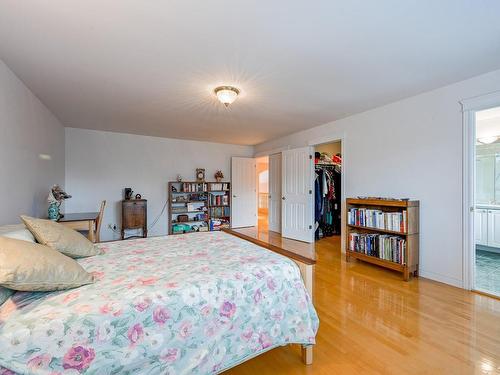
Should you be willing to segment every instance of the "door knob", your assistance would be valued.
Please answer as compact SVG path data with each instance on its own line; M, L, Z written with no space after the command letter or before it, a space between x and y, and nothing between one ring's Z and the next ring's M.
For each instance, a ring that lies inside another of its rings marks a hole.
M268 195L268 199L271 199L271 195Z
M283 196L282 199L283 200L287 199Z
M233 198L236 198L238 196L234 195L233 194Z

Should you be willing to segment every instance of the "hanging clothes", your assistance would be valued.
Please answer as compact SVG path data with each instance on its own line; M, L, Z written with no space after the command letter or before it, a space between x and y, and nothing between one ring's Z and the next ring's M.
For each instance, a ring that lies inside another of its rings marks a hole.
M341 172L340 165L334 164L316 164L315 173L315 212L316 228L315 235L316 239L341 233Z

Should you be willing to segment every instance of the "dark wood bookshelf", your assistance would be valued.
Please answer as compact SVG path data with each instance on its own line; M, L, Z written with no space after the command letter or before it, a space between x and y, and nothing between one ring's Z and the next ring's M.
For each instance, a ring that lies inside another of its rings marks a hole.
M204 231L209 231L211 220L222 219L228 221L228 227L231 220L231 215L215 216L211 216L212 211L211 208L226 208L231 209L231 186L230 182L224 181L219 182L215 181L170 181L168 184L168 233L172 234L193 233L197 230L186 230L182 232L173 232L173 225L187 224L206 223ZM228 205L211 205L211 193L215 193L218 195L226 195L228 200ZM204 220L198 220L190 216L188 221L178 221L176 216L185 214L189 215L198 213L206 215ZM206 186L205 189L198 191L182 191L184 184L197 184L197 186ZM192 211L187 210L187 204L195 204L205 209ZM215 184L225 184L230 188L224 190L212 189ZM205 199L191 200L191 195L204 195ZM173 207L179 207L184 204L185 210L181 211L176 211ZM178 197L184 195L188 199L174 202ZM172 191L172 187L176 187L177 191Z

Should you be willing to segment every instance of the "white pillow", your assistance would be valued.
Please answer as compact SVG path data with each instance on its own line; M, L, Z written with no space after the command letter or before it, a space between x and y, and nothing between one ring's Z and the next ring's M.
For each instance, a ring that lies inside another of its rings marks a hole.
M17 224L13 225L8 225L0 226L0 236L21 240L35 243L36 241L32 233L28 230L24 224Z

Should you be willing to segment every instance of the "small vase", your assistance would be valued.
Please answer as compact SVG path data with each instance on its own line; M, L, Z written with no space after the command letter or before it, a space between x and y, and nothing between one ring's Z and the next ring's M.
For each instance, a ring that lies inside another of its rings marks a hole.
M48 217L50 220L57 221L59 218L60 213L59 212L59 207L57 203L51 203L48 208Z

